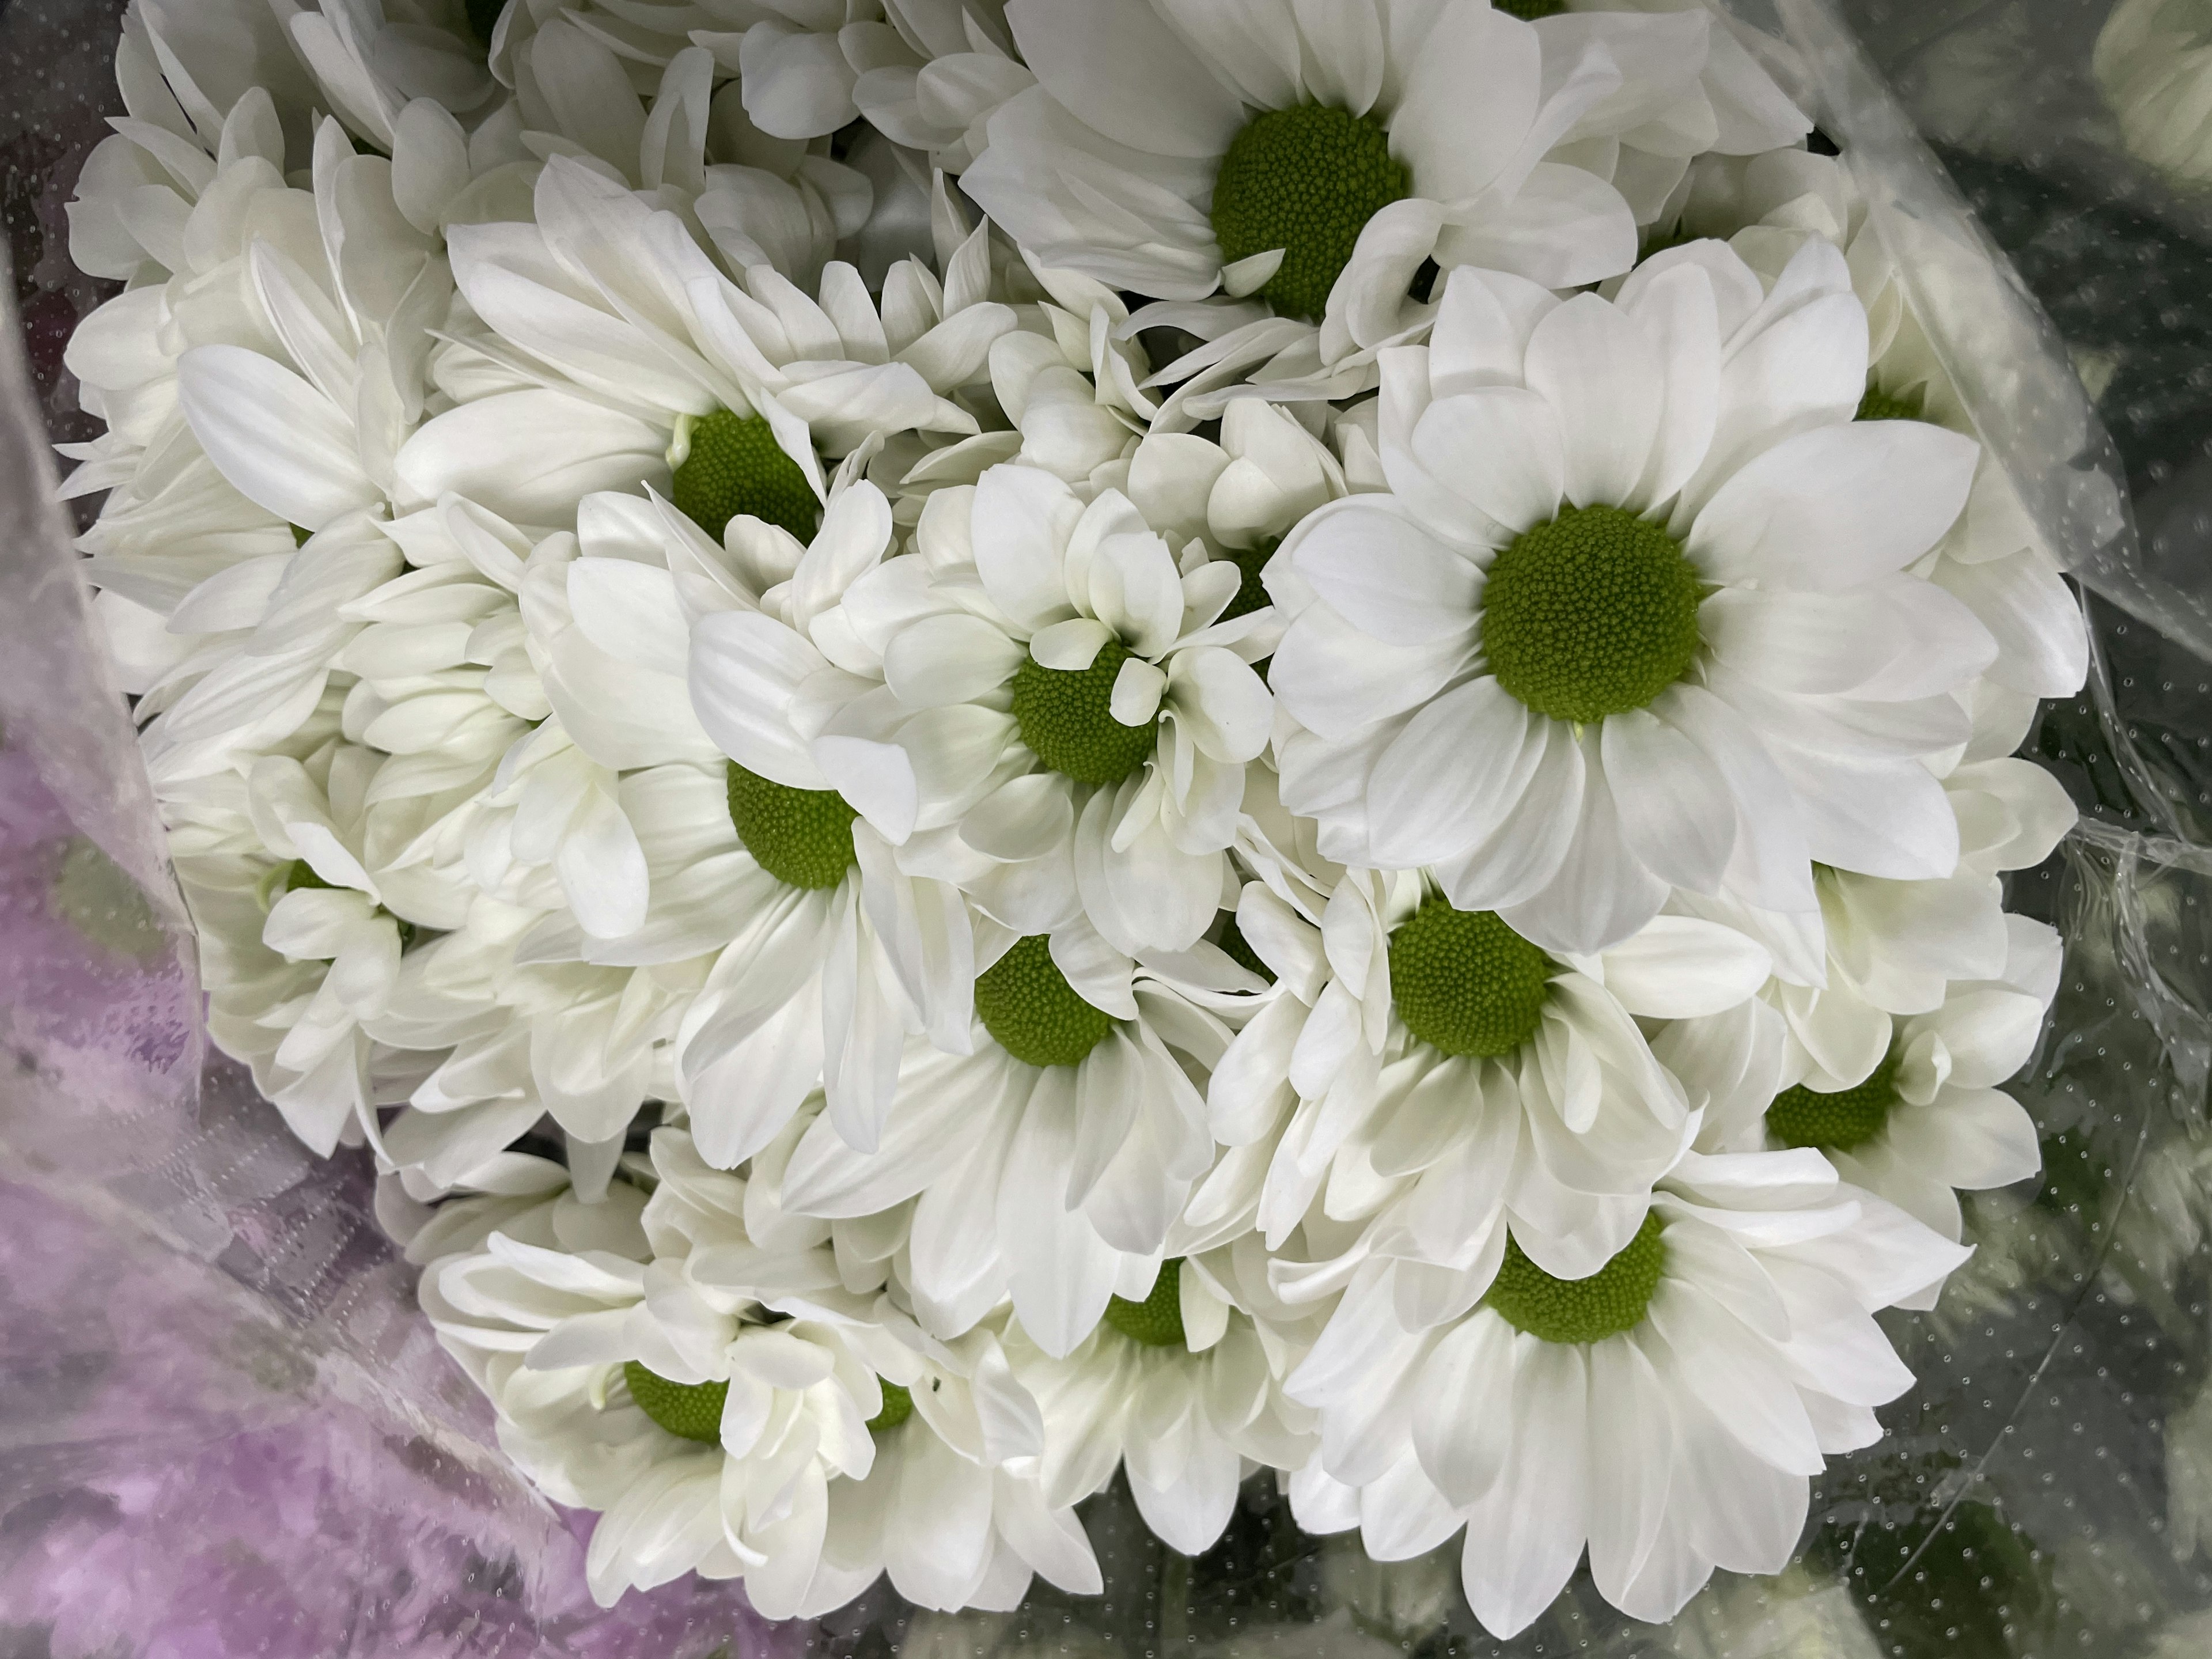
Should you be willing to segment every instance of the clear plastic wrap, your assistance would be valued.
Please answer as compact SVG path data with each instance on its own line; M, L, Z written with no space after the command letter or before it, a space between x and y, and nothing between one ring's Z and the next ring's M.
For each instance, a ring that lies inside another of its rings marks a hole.
M1376 1653L2021 1656L2084 1648L2182 1656L2212 1647L2212 1363L2204 1303L2212 1235L2212 209L2130 155L2089 70L2103 6L1790 1L1735 9L1787 40L1825 133L1839 145L1916 311L2045 544L2088 593L2098 647L2087 690L2045 711L2030 748L2066 782L2085 817L2050 862L2012 878L2013 905L2059 926L2069 945L2063 988L2021 1094L2044 1135L2045 1180L1968 1200L1974 1257L1930 1314L1884 1316L1920 1384L1885 1414L1886 1440L1828 1468L1798 1561L1772 1581L1720 1577L1665 1631L1623 1620L1582 1580L1521 1639L1493 1643L1462 1604L1453 1554L1370 1564L1353 1537L1305 1538L1267 1480L1249 1483L1226 1540L1195 1562L1158 1545L1118 1490L1086 1506L1108 1591L1086 1601L1039 1588L1014 1614L916 1615L881 1587L814 1627L765 1626L735 1587L684 1581L600 1611L584 1592L580 1550L591 1522L544 1503L501 1460L485 1408L416 1313L410 1270L378 1227L365 1154L314 1160L204 1037L191 951L125 707L94 641L48 443L85 434L58 360L69 328L102 294L67 264L60 206L111 106L114 4L18 0L0 12L0 82L15 301L0 359L0 971L9 1061L0 1066L0 1645L53 1654L750 1654L787 1651Z

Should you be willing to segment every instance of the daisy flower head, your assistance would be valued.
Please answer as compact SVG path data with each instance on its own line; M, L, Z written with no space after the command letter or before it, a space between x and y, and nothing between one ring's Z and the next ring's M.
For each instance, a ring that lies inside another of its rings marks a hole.
M1803 1151L1708 1157L1691 1153L1660 1184L1637 1236L1595 1272L1571 1279L1552 1276L1513 1245L1482 1296L1418 1328L1401 1323L1403 1300L1384 1283L1355 1280L1288 1389L1319 1410L1322 1458L1292 1486L1302 1525L1317 1532L1358 1527L1376 1559L1404 1559L1437 1547L1463 1527L1462 1583L1475 1616L1496 1636L1516 1635L1563 1589L1586 1549L1599 1593L1633 1618L1668 1620L1715 1570L1778 1572L1796 1550L1824 1456L1872 1444L1882 1432L1873 1412L1913 1382L1871 1315L1938 1282L1969 1254L1881 1199L1846 1186L1819 1155Z
M506 384L441 414L410 442L397 463L401 478L426 500L456 492L518 522L565 526L584 494L652 484L720 538L737 491L755 491L753 507L803 536L811 533L826 489L825 467L871 438L920 430L955 437L977 430L976 418L945 396L981 378L992 340L1013 325L1012 311L988 299L988 259L958 260L951 288L913 261L893 269L880 310L850 264L819 266L818 299L802 290L751 235L770 228L729 191L702 196L691 213L744 282L732 283L683 216L567 156L555 155L537 179L533 222L455 226L450 239L458 287L483 327L464 344L474 360L499 365Z
M1808 237L1822 237L1842 249L1869 322L1869 362L1858 418L1924 420L1972 437L1978 429L1967 400L1920 319L1904 269L1887 247L1863 195L1838 159L1789 149L1748 158L1705 156L1694 167L1679 234L1723 237L1768 282L1774 281ZM1986 678L2026 698L2069 696L2082 684L2089 656L2087 627L2078 602L2060 577L2060 567L1994 451L1984 449L1965 510L1936 548L1923 573L1971 609L1998 644ZM1991 381L1983 398L2002 396L2002 381Z
M325 1157L338 1145L377 1141L380 1050L366 1027L387 1010L402 980L403 957L425 932L454 925L466 908L466 890L449 872L391 871L392 855L421 825L407 807L379 807L373 786L386 757L357 744L332 741L310 745L304 759L283 752L259 755L243 770L214 774L173 790L165 804L181 884L202 938L203 975L210 997L210 1032L221 1048L252 1066L257 1084L305 1146Z
M1553 951L1599 951L1631 935L1679 888L1790 912L1813 910L1812 862L1899 878L1942 878L1957 864L1958 825L1927 763L1966 742L1969 719L1954 694L1990 662L1996 647L1970 610L1909 569L1959 517L1979 453L1972 440L1920 422L1854 422L1865 378L1866 322L1839 252L1809 240L1771 289L1723 246L1693 243L1647 260L1610 301L1589 293L1565 301L1502 272L1453 271L1431 343L1387 359L1379 435L1389 494L1349 497L1304 520L1269 565L1268 586L1290 623L1272 667L1284 803L1321 821L1323 852L1346 864L1429 868L1455 906L1497 912L1519 933Z
M1963 1228L1956 1193L2003 1186L2033 1176L2041 1168L2038 1132L2027 1112L1999 1086L2019 1073L2033 1052L2058 981L2062 950L2057 934L2045 924L2017 915L2003 917L2008 947L2002 972L1986 980L1955 980L1936 1008L1895 1021L1890 1041L1869 1072L1842 1076L1808 1068L1767 1106L1762 1124L1767 1145L1818 1149L1833 1163L1844 1180L1882 1196L1947 1237L1958 1239Z
M586 1557L592 1589L603 1605L694 1570L707 1577L744 1577L752 1603L769 1618L820 1614L848 1601L888 1567L903 1593L943 1606L993 1586L1025 1587L1031 1563L1088 1589L1097 1581L1080 1528L1066 1513L1052 1514L1000 1465L1037 1455L1036 1407L1008 1382L995 1343L985 1335L962 1352L909 1346L868 1296L845 1289L824 1242L827 1230L749 1201L747 1182L705 1166L680 1131L660 1131L653 1146L653 1194L639 1217L645 1249L563 1249L493 1233L480 1251L443 1257L425 1278L422 1297L436 1328L499 1409L501 1444L556 1499L605 1510ZM920 1548L922 1534L886 1522L934 1506L942 1551Z
M1700 79L1710 34L1703 11L1547 18L1535 26L1478 0L1438 6L1374 0L1322 7L1281 0L1228 11L1200 0L1013 0L1006 21L1036 85L1014 93L988 118L986 143L962 185L1018 241L1042 259L1164 301L1200 301L1218 289L1265 303L1230 308L1200 331L1212 344L1206 361L1230 359L1272 380L1310 380L1304 396L1339 397L1372 385L1374 351L1419 334L1431 313L1407 293L1425 260L1510 270L1552 288L1578 285L1624 271L1635 258L1638 214L1613 182L1662 200L1686 156L1721 138ZM1657 148L1673 153L1648 182L1620 158L1622 134L1658 135ZM1753 120L1754 149L1791 142L1807 125L1777 93L1784 121Z
M848 751L869 744L845 734L886 701L881 659L854 621L879 590L895 604L910 562L896 559L890 504L864 477L865 452L839 468L820 514L781 521L778 474L731 476L718 539L668 501L598 493L580 507L580 556L534 611L546 658L546 693L583 754L617 780L589 867L603 882L630 873L635 898L610 927L579 906L573 922L540 929L532 944L540 956L690 976L674 1057L697 1144L717 1165L733 1167L767 1144L814 1090L827 1089L831 1117L857 1146L873 1146L908 1034L927 1030L952 1048L968 1043L972 949L969 911L957 887L912 863L839 789L872 806L881 799L855 784ZM634 872L609 855L621 836L635 847Z
M1200 1004L1204 988L1120 955L1082 922L1018 939L999 928L978 936L972 1054L955 1054L910 1041L890 1113L873 1152L855 1152L824 1115L802 1134L781 1179L781 1201L794 1212L842 1219L883 1216L911 1204L902 1277L922 1327L948 1340L972 1328L1009 1297L1021 1325L1044 1352L1064 1356L1091 1334L1115 1295L1139 1300L1149 1292L1185 1200L1213 1159L1202 1100L1190 1077L1215 1063L1231 1037L1227 1024Z
M2025 736L2025 722L2009 695L1976 702L1973 732L1960 760L1942 778L1958 827L1961 854L1953 873L1942 879L1901 881L1816 866L1817 915L1783 915L1678 892L1677 907L1717 920L1761 941L1773 957L1775 977L1761 994L1788 1024L1787 1077L1830 1079L1827 1087L1866 1076L1891 1049L1898 1020L1935 1012L1956 982L2003 980L2016 944L2004 906L2003 872L2033 867L2049 856L2076 820L2076 810L2060 783L2045 769L2012 753ZM1708 1135L1753 1127L1747 1121L1707 1124Z
M1473 1271L1498 1260L1507 1226L1547 1268L1571 1277L1591 1270L1626 1243L1642 1220L1652 1182L1676 1162L1710 1107L1732 1112L1747 1086L1753 1113L1778 1084L1779 1029L1763 1044L1729 1015L1754 997L1770 973L1766 951L1735 930L1691 917L1662 915L1604 954L1571 957L1544 951L1492 913L1461 911L1417 872L1346 872L1316 915L1255 881L1245 888L1236 916L1241 939L1273 981L1271 995L1241 1028L1210 1082L1209 1121L1218 1141L1255 1152L1243 1174L1258 1186L1255 1224L1278 1247L1318 1203L1332 1221L1367 1224L1340 1271L1370 1252ZM1680 1072L1661 1060L1652 1036L1676 1024L1700 1029L1657 1040Z
M1066 1355L1055 1357L1036 1346L1017 1324L1008 1334L1006 1352L1016 1376L1035 1395L1046 1426L1042 1478L1048 1499L1072 1503L1104 1488L1121 1468L1145 1522L1170 1547L1187 1555L1200 1554L1218 1541L1234 1513L1239 1484L1255 1468L1291 1468L1304 1463L1314 1449L1313 1413L1283 1393L1282 1379L1320 1323L1305 1310L1285 1309L1264 1289L1264 1257L1224 1248L1198 1257L1165 1259L1143 1294L1111 1298L1095 1329Z
M1178 951L1194 943L1216 915L1247 768L1266 748L1272 711L1267 687L1251 666L1272 645L1272 611L1226 617L1243 583L1237 562L1211 558L1202 540L1171 546L1120 489L1103 489L1089 500L1065 481L1032 465L999 465L975 483L933 495L915 537L921 599L888 632L881 652L889 702L884 738L864 760L873 793L896 795L899 817L914 830L951 829L967 854L1033 871L1018 916L978 890L977 902L1006 925L1039 934L1082 916L1115 952Z

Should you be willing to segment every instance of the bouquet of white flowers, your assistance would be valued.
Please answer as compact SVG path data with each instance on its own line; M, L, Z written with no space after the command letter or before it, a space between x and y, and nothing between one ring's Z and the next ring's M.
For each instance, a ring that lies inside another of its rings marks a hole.
M2022 434L2089 443L2033 319L1950 205L1900 212L1899 147L1850 58L1698 4L1616 0L137 0L116 59L126 105L69 205L77 264L125 285L77 327L66 359L104 433L73 447L68 495L106 496L79 543L198 939L210 1030L315 1153L366 1146L430 1324L496 1409L500 1446L547 1498L599 1512L587 1578L602 1603L689 1575L736 1579L768 1618L827 1613L882 1579L922 1608L1012 1608L1037 1577L1077 1595L1103 1587L1079 1504L1122 1475L1146 1526L1184 1555L1221 1539L1249 1477L1272 1480L1300 1528L1398 1561L1454 1542L1468 1606L1499 1638L1528 1627L1577 1573L1634 1619L1668 1620L1715 1571L1781 1571L1828 1456L1870 1446L1915 1379L1875 1313L1931 1307L1969 1251L1959 1197L2037 1176L2038 1130L2003 1086L2029 1059L2060 981L2060 937L2005 901L2075 823L2066 789L2019 750L2045 700L2081 690L2091 649L2051 527L2114 509L2021 465Z

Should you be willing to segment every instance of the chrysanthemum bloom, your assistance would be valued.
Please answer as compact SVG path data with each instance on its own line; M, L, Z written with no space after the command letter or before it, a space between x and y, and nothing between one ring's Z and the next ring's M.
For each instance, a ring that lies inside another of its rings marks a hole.
M1373 384L1375 351L1419 334L1433 313L1407 292L1424 260L1507 269L1553 288L1577 285L1623 271L1635 258L1637 214L1611 177L1657 210L1686 157L1723 139L1699 77L1709 41L1703 12L1553 18L1536 27L1480 3L1439 6L1369 0L1316 8L1279 0L1228 11L1202 0L1015 0L1006 18L1037 82L988 117L987 146L963 176L963 187L1037 258L1164 301L1198 301L1220 289L1267 301L1196 323L1209 347L1179 365L1176 380L1200 368L1307 383L1303 396L1342 396ZM1757 150L1792 141L1808 124L1776 93L1784 120L1747 119L1728 139ZM1654 172L1619 141L1641 135L1668 154ZM1162 311L1156 320L1189 323L1200 313Z
M1274 980L1273 994L1241 1030L1210 1081L1209 1121L1218 1141L1257 1152L1243 1175L1257 1185L1256 1224L1278 1245L1319 1200L1335 1221L1376 1219L1355 1252L1410 1257L1463 1270L1503 1253L1507 1224L1534 1259L1566 1277L1587 1273L1624 1245L1642 1221L1650 1184L1675 1163L1714 1099L1741 1091L1747 1056L1719 1036L1678 1045L1685 1076L1660 1063L1645 1033L1662 1022L1701 1021L1745 1004L1767 980L1767 952L1735 930L1686 916L1662 916L1606 954L1565 961L1528 942L1494 914L1458 911L1416 872L1346 872L1317 915L1309 915L1259 882L1247 886L1237 913L1242 940ZM1780 1083L1778 1032L1751 1085L1753 1114Z
M1171 1225L1213 1154L1192 1070L1211 1068L1231 1034L1176 981L1121 957L1079 921L1050 933L979 944L973 1053L963 1056L911 1042L878 1148L855 1152L825 1115L804 1133L782 1177L782 1200L795 1212L841 1218L877 1216L913 1200L905 1278L920 1323L943 1338L965 1332L1009 1296L1022 1326L1045 1352L1064 1356L1091 1334L1115 1294L1140 1300L1151 1289Z
M889 1307L843 1287L823 1227L749 1201L745 1180L708 1169L679 1131L654 1137L655 1193L641 1216L650 1255L545 1248L494 1234L481 1252L444 1258L425 1279L422 1298L443 1340L499 1408L501 1444L556 1501L604 1510L586 1559L593 1594L603 1604L695 1570L708 1577L744 1577L752 1604L769 1618L820 1614L849 1600L886 1569L902 1594L932 1606L1012 1605L1037 1570L1069 1589L1096 1590L1099 1577L1079 1522L1006 1467L1041 1453L1036 1407L1011 1378L994 1338L982 1331L957 1349L926 1343Z
M297 1137L319 1155L378 1134L377 1049L364 1024L386 1011L400 980L403 954L422 928L451 926L466 911L468 885L454 869L392 870L392 855L422 826L411 805L375 806L374 781L386 757L357 745L327 741L306 746L306 762L283 752L259 756L245 772L222 772L179 786L166 798L173 855L200 939L203 977L210 998L210 1032L221 1048L252 1066L258 1088L276 1103Z
M1678 902L1761 940L1774 957L1776 977L1763 994L1788 1022L1787 1079L1813 1079L1815 1087L1839 1088L1864 1078L1892 1049L1896 1021L1938 1009L1952 982L2003 980L2014 945L2001 875L2041 864L2075 822L2076 811L2063 787L2046 769L2011 752L2023 739L2033 705L2021 706L1999 688L1995 696L1976 696L1974 731L1960 760L1942 780L1959 829L1961 857L1951 876L1941 880L1898 881L1823 867L1815 870L1819 915L1783 915L1685 895Z
M745 282L732 283L681 217L567 157L548 162L535 187L535 222L455 226L451 238L456 283L492 337L478 344L538 384L478 397L437 416L400 455L399 475L428 499L453 489L520 523L566 526L584 494L652 483L718 538L732 509L720 496L760 474L789 498L778 520L803 536L811 532L826 484L822 458L841 459L869 436L923 428L953 435L976 430L975 418L943 396L980 377L991 341L1013 325L1012 311L988 299L988 259L955 260L951 289L918 264L899 266L887 281L881 311L850 265L832 264L823 273L820 304L778 272L744 228L762 229L732 197L723 253ZM726 222L705 198L695 210L710 234Z
M1145 1295L1112 1299L1095 1330L1064 1358L1043 1352L1017 1326L1007 1334L1006 1352L1016 1377L1035 1395L1046 1426L1042 1477L1048 1500L1072 1504L1106 1486L1117 1468L1126 1469L1139 1512L1161 1540L1187 1555L1199 1555L1218 1540L1235 1510L1238 1485L1254 1468L1298 1468L1311 1454L1313 1413L1283 1393L1280 1378L1312 1335L1289 1310L1288 1334L1264 1330L1240 1304L1244 1291L1226 1249L1208 1258L1167 1259ZM1264 1255L1250 1250L1243 1264L1264 1275Z
M887 631L881 650L889 701L854 709L848 732L868 712L878 727L866 753L856 748L841 788L896 841L891 804L914 830L953 827L964 847L994 861L1033 868L1039 890L1021 917L993 912L1024 933L1044 933L1080 915L1119 952L1182 950L1194 942L1215 917L1247 767L1266 747L1271 715L1267 689L1249 665L1267 654L1274 632L1269 611L1226 617L1243 580L1237 562L1210 558L1202 541L1174 549L1117 489L1085 500L1066 483L1035 466L994 466L975 484L933 495L917 533L914 583L928 586Z
M451 289L435 240L397 212L389 161L355 155L337 123L319 123L309 189L287 185L285 136L270 99L258 89L240 97L221 129L219 161L152 123L130 129L166 158L159 185L140 176L155 155L118 135L98 152L73 206L74 246L95 272L129 276L134 286L88 316L68 348L88 407L110 423L100 438L66 451L82 462L64 489L110 495L81 544L125 683L167 717L146 749L156 781L199 776L229 755L280 743L316 705L336 653L360 628L340 607L398 572L392 549L365 520L383 505L391 452L421 413L422 361Z
M608 864L602 879L634 882L635 910L624 927L606 930L580 909L577 927L542 928L532 941L537 955L637 969L699 962L678 1045L684 1097L702 1151L726 1168L757 1152L817 1087L827 1089L833 1120L856 1146L873 1146L908 1033L928 1030L946 1046L965 1047L970 1020L970 923L957 887L904 867L902 853L838 791L874 805L840 763L845 709L872 696L885 702L881 658L870 646L866 594L900 588L914 562L895 560L891 510L879 489L842 468L817 531L791 512L812 496L779 452L780 469L732 475L722 500L730 520L717 540L666 502L608 494L587 497L579 514L584 555L534 617L547 654L547 693L582 750L620 775L618 813L641 849L635 871ZM779 519L811 531L802 542Z
M2005 1186L2035 1175L2042 1161L2036 1127L2026 1110L2000 1087L2028 1061L2057 985L2061 955L2059 937L2050 927L2025 917L2007 916L2009 951L2002 973L1985 980L1953 981L1938 1007L1896 1021L1891 1042L1869 1073L1844 1079L1815 1073L1796 1079L1766 1109L1763 1127L1768 1145L1818 1149L1829 1158L1846 1181L1883 1196L1948 1238L1960 1238L1963 1225L1955 1192Z
M2124 0L2112 11L2099 36L2091 66L2099 87L2118 123L2128 149L2143 160L2192 184L2212 179L2212 106L2208 106L2207 89L2212 87L2212 12L2199 0Z
M1553 951L1597 951L1632 934L1677 889L1731 894L1768 910L1812 910L1811 862L1909 880L1946 877L1958 860L1958 827L1926 760L1965 741L1968 718L1952 694L1990 662L1995 644L1968 609L1908 569L1958 518L1979 452L1972 440L1923 422L1853 421L1865 383L1866 322L1840 253L1811 240L1771 290L1720 244L1695 242L1646 261L1611 302L1590 294L1564 301L1517 278L1468 269L1451 272L1433 343L1387 359L1380 433L1389 495L1348 497L1298 526L1269 568L1268 588L1291 620L1269 678L1285 721L1275 739L1286 805L1322 821L1323 851L1340 863L1428 867L1456 907L1498 913L1517 933Z
M1790 149L1747 159L1703 157L1695 170L1680 228L1685 234L1722 236L1769 283L1778 277L1808 236L1820 236L1843 248L1871 329L1869 378L1859 419L1923 419L1972 437L1976 428L1963 396L1913 309L1901 270L1869 219L1867 204L1838 159ZM1966 604L1989 630L1999 648L1985 675L2023 700L2069 695L2081 687L2087 670L2089 641L2081 607L1995 454L1984 451L1965 510L1921 573ZM2008 365L1978 362L1975 372L1984 399L2002 399Z
M1636 1239L1595 1273L1574 1280L1550 1276L1517 1249L1462 1286L1457 1305L1417 1330L1405 1328L1390 1287L1354 1285L1288 1388L1319 1407L1323 1456L1291 1488L1301 1524L1316 1532L1361 1526L1366 1549L1380 1560L1432 1550L1463 1525L1462 1583L1476 1617L1501 1638L1523 1630L1565 1586L1586 1548L1600 1594L1635 1618L1670 1619L1717 1567L1741 1572L1778 1572L1795 1550L1824 1455L1872 1444L1881 1434L1872 1407L1898 1396L1913 1382L1871 1315L1939 1281L1968 1254L1880 1199L1845 1186L1817 1153L1787 1152L1709 1158L1691 1154L1661 1185Z

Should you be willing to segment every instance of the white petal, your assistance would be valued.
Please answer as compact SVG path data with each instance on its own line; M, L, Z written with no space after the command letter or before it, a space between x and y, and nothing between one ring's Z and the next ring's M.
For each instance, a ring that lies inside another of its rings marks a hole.
M1956 520L1966 500L1980 453L1973 440L1923 422L1856 422L1817 428L1778 444L1723 482L1697 516L1686 547L1710 580L1834 592L1899 569L1927 550Z
M358 439L344 412L292 371L261 354L234 345L211 345L193 349L179 360L177 392L180 406L203 449L240 493L272 513L311 531L319 530L346 512L373 505L382 495L362 469Z
M1632 319L1595 295L1585 294L1570 300L1544 318L1531 336L1525 357L1528 385L1547 398L1558 415L1565 449L1564 493L1576 505L1603 504L1638 510L1647 504L1636 499L1637 487L1648 469L1662 412L1664 389L1659 359L1646 334Z

